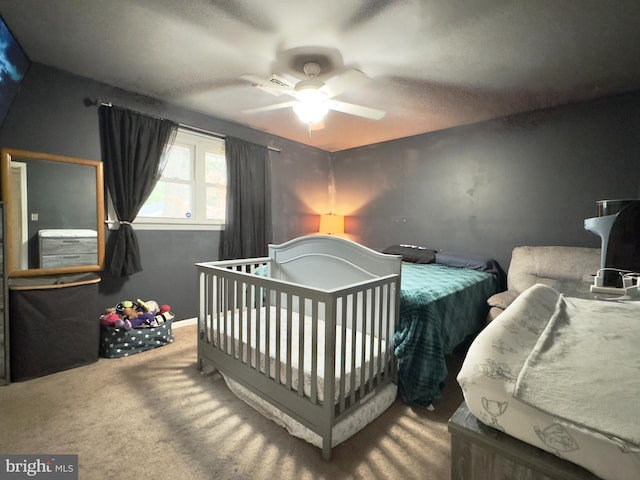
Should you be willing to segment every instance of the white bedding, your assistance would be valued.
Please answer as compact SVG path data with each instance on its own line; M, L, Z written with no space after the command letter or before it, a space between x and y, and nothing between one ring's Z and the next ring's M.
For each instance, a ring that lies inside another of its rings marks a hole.
M508 434L584 467L605 480L635 480L640 478L640 449L632 444L552 415L519 400L514 395L516 384L527 361L554 314L559 295L558 291L543 285L536 285L521 294L510 307L480 333L471 346L458 377L469 410L481 421ZM616 373L616 365L603 365L604 369L613 377ZM629 416L628 422L638 423L638 413ZM640 406L640 392L637 393L634 411ZM630 358L619 358L617 363L628 363ZM557 388L561 390L564 386L561 380ZM637 323L640 330L640 315Z
M250 318L241 317L238 312L233 316L234 328L232 334L230 317L220 328L221 333L229 344L233 335L235 342L235 356L239 359L241 339L242 337L243 360L248 363L249 345L252 349L251 364L256 367L256 353L259 346L260 371L266 371L266 321L267 315L266 306L258 310L252 309ZM377 371L378 352L380 347L382 364L384 363L385 341L366 335L364 340L360 332L356 332L355 360L352 358L351 329L347 328L345 336L347 340L345 360L345 391L347 395L350 391L352 374L355 378L354 386L359 387L363 375L365 382ZM310 397L312 382L311 371L313 351L312 319L305 315L303 337L303 386L305 395ZM291 326L291 388L298 391L299 379L299 321L299 315L292 311ZM320 401L324 399L324 375L325 323L319 319L317 333L317 394ZM287 384L286 367L288 361L287 348L287 311L283 308L280 312L281 320L280 337L280 383ZM271 330L269 345L270 376L276 379L276 347L277 309L271 305L269 315ZM337 328L335 363L336 373L334 402L340 399L340 376L342 357L341 341L342 333L341 328ZM256 327L256 314L260 311L260 326L259 337ZM240 336L240 322L250 326L249 330L244 327ZM217 340L214 329L213 343L217 345ZM364 345L364 362L362 361L363 343ZM373 365L371 365L372 351L373 349Z
M637 351L640 344L640 302L608 302L566 297L560 294L555 311L528 357L518 377L513 397L538 409L568 421L588 428L627 444L627 448L640 448L640 422L628 421L638 416L640 385L640 356Z

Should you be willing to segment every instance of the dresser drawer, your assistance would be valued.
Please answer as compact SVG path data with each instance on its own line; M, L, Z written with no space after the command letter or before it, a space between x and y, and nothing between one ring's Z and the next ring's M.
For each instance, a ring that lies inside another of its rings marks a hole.
M72 238L40 238L40 251L41 255L58 255L71 253L78 254L86 254L97 253L97 238L88 238L74 237Z
M47 268L68 267L73 266L94 265L98 264L97 253L68 253L70 254L50 255L41 255L41 263L40 268Z

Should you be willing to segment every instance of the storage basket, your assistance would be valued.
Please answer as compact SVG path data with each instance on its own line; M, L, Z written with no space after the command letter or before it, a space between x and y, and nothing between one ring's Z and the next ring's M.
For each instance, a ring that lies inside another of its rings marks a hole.
M100 356L107 358L115 358L124 357L159 347L174 342L174 337L172 331L172 319L169 319L162 325L154 327L126 329L101 325L100 340Z

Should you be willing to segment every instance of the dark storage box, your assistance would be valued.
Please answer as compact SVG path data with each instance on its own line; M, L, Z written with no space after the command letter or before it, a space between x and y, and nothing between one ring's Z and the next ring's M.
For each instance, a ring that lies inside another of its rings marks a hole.
M98 310L98 279L93 278L89 280L71 281L67 283L42 284L16 283L9 285L11 381L21 381L95 362L99 359L100 324L96 317Z

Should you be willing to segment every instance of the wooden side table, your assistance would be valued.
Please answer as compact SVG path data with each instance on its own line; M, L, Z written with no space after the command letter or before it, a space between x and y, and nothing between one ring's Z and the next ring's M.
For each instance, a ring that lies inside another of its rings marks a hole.
M463 402L448 422L448 429L451 435L451 458L452 463L451 480L499 480L503 479L516 480L601 480L600 478L581 467L519 440L482 423L471 413Z

